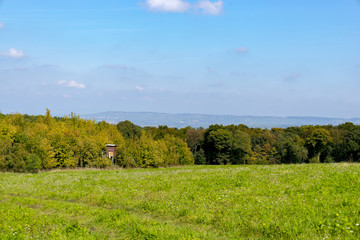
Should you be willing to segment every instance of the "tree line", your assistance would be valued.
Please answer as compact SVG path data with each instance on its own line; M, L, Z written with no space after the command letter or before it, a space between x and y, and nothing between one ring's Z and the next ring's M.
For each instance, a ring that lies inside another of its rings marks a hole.
M116 164L121 167L161 167L194 164L278 164L305 163L358 162L360 158L360 126L351 123L347 123L336 126L307 126L269 129L251 128L241 124L225 126L219 125L212 125L206 129L200 128L196 129L189 127L178 129L165 126L151 127L140 127L128 121L120 122L116 125L92 120L82 119L73 113L64 117L53 117L48 109L45 115L33 116L18 114L0 114L0 170L4 171L25 172L36 172L43 169L86 167L106 168L111 166L111 160L105 156L106 144L117 144L118 148Z
M155 139L160 139L166 136L173 136L184 140L191 151L194 158L195 164L210 164L214 165L227 164L279 164L312 163L353 162L360 162L360 126L349 122L336 126L329 125L323 126L314 126L310 125L304 126L297 126L285 128L274 128L270 129L250 128L243 124L223 126L224 125L211 125L206 129L200 128L196 129L189 127L178 129L165 126L141 128L128 121L124 121L117 124L118 129L126 138L135 139L140 136L141 129L145 130Z
M193 164L194 160L192 154L185 141L172 135L167 135L162 138L154 139L151 134L143 129L140 129L136 138L130 139L128 137L124 138L122 134L115 125L104 122L97 123L93 120L82 119L74 113L64 117L52 117L48 109L45 116L33 116L18 114L10 114L6 115L0 114L0 170L4 171L23 172L36 172L43 169L86 167L104 168L111 167L112 161L106 155L106 144L116 144L118 149L117 160L117 164L122 167L153 167L172 166L188 164Z

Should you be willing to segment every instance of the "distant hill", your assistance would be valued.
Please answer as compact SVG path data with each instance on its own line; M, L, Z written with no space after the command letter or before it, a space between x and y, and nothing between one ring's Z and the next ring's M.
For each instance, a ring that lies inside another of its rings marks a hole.
M130 112L112 111L110 112L106 112L82 115L81 117L89 119L94 119L97 121L104 121L115 124L121 121L128 120L139 126L153 126L166 125L170 127L182 128L185 127L190 126L195 128L202 127L206 128L212 124L235 125L243 124L253 128L257 127L262 128L275 128L273 127L285 128L291 126L314 125L338 125L347 122L351 122L355 124L360 124L360 118L354 118L350 119L338 118L312 117L303 117L299 116L295 117L282 117L260 116L247 116L225 115L195 114L175 114L146 112Z

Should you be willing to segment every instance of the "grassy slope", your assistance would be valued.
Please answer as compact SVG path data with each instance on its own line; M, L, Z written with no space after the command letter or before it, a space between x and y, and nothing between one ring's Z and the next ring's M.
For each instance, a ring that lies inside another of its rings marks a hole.
M360 239L360 164L324 164L320 165L241 166L197 166L177 168L100 171L91 170L47 172L38 174L22 174L0 173L0 239L157 239L322 239L327 238Z

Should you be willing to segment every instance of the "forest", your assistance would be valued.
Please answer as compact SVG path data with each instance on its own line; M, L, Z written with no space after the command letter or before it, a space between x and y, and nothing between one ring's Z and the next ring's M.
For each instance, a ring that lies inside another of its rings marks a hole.
M336 126L329 125L323 126L302 126L268 129L250 128L242 124L225 126L219 125L211 125L207 129L186 127L181 129L173 128L167 126L149 127L140 127L128 121L120 122L116 125L93 120L83 119L74 113L63 117L53 117L47 108L46 115L33 116L20 114L0 114L0 170L15 172L35 172L59 168L107 168L112 166L112 161L105 156L106 144L116 144L118 148L116 166L127 168L163 167L195 164L204 165L253 164L285 164L308 163L358 162L360 157L360 126L349 122Z

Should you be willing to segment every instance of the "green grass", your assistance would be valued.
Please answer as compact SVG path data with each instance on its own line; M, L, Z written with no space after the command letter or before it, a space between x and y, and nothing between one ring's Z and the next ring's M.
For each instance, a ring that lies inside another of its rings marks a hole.
M360 239L360 164L313 164L309 165L248 166L197 166L174 168L152 169L114 170L109 171L89 170L59 171L29 174L0 173L0 239Z

